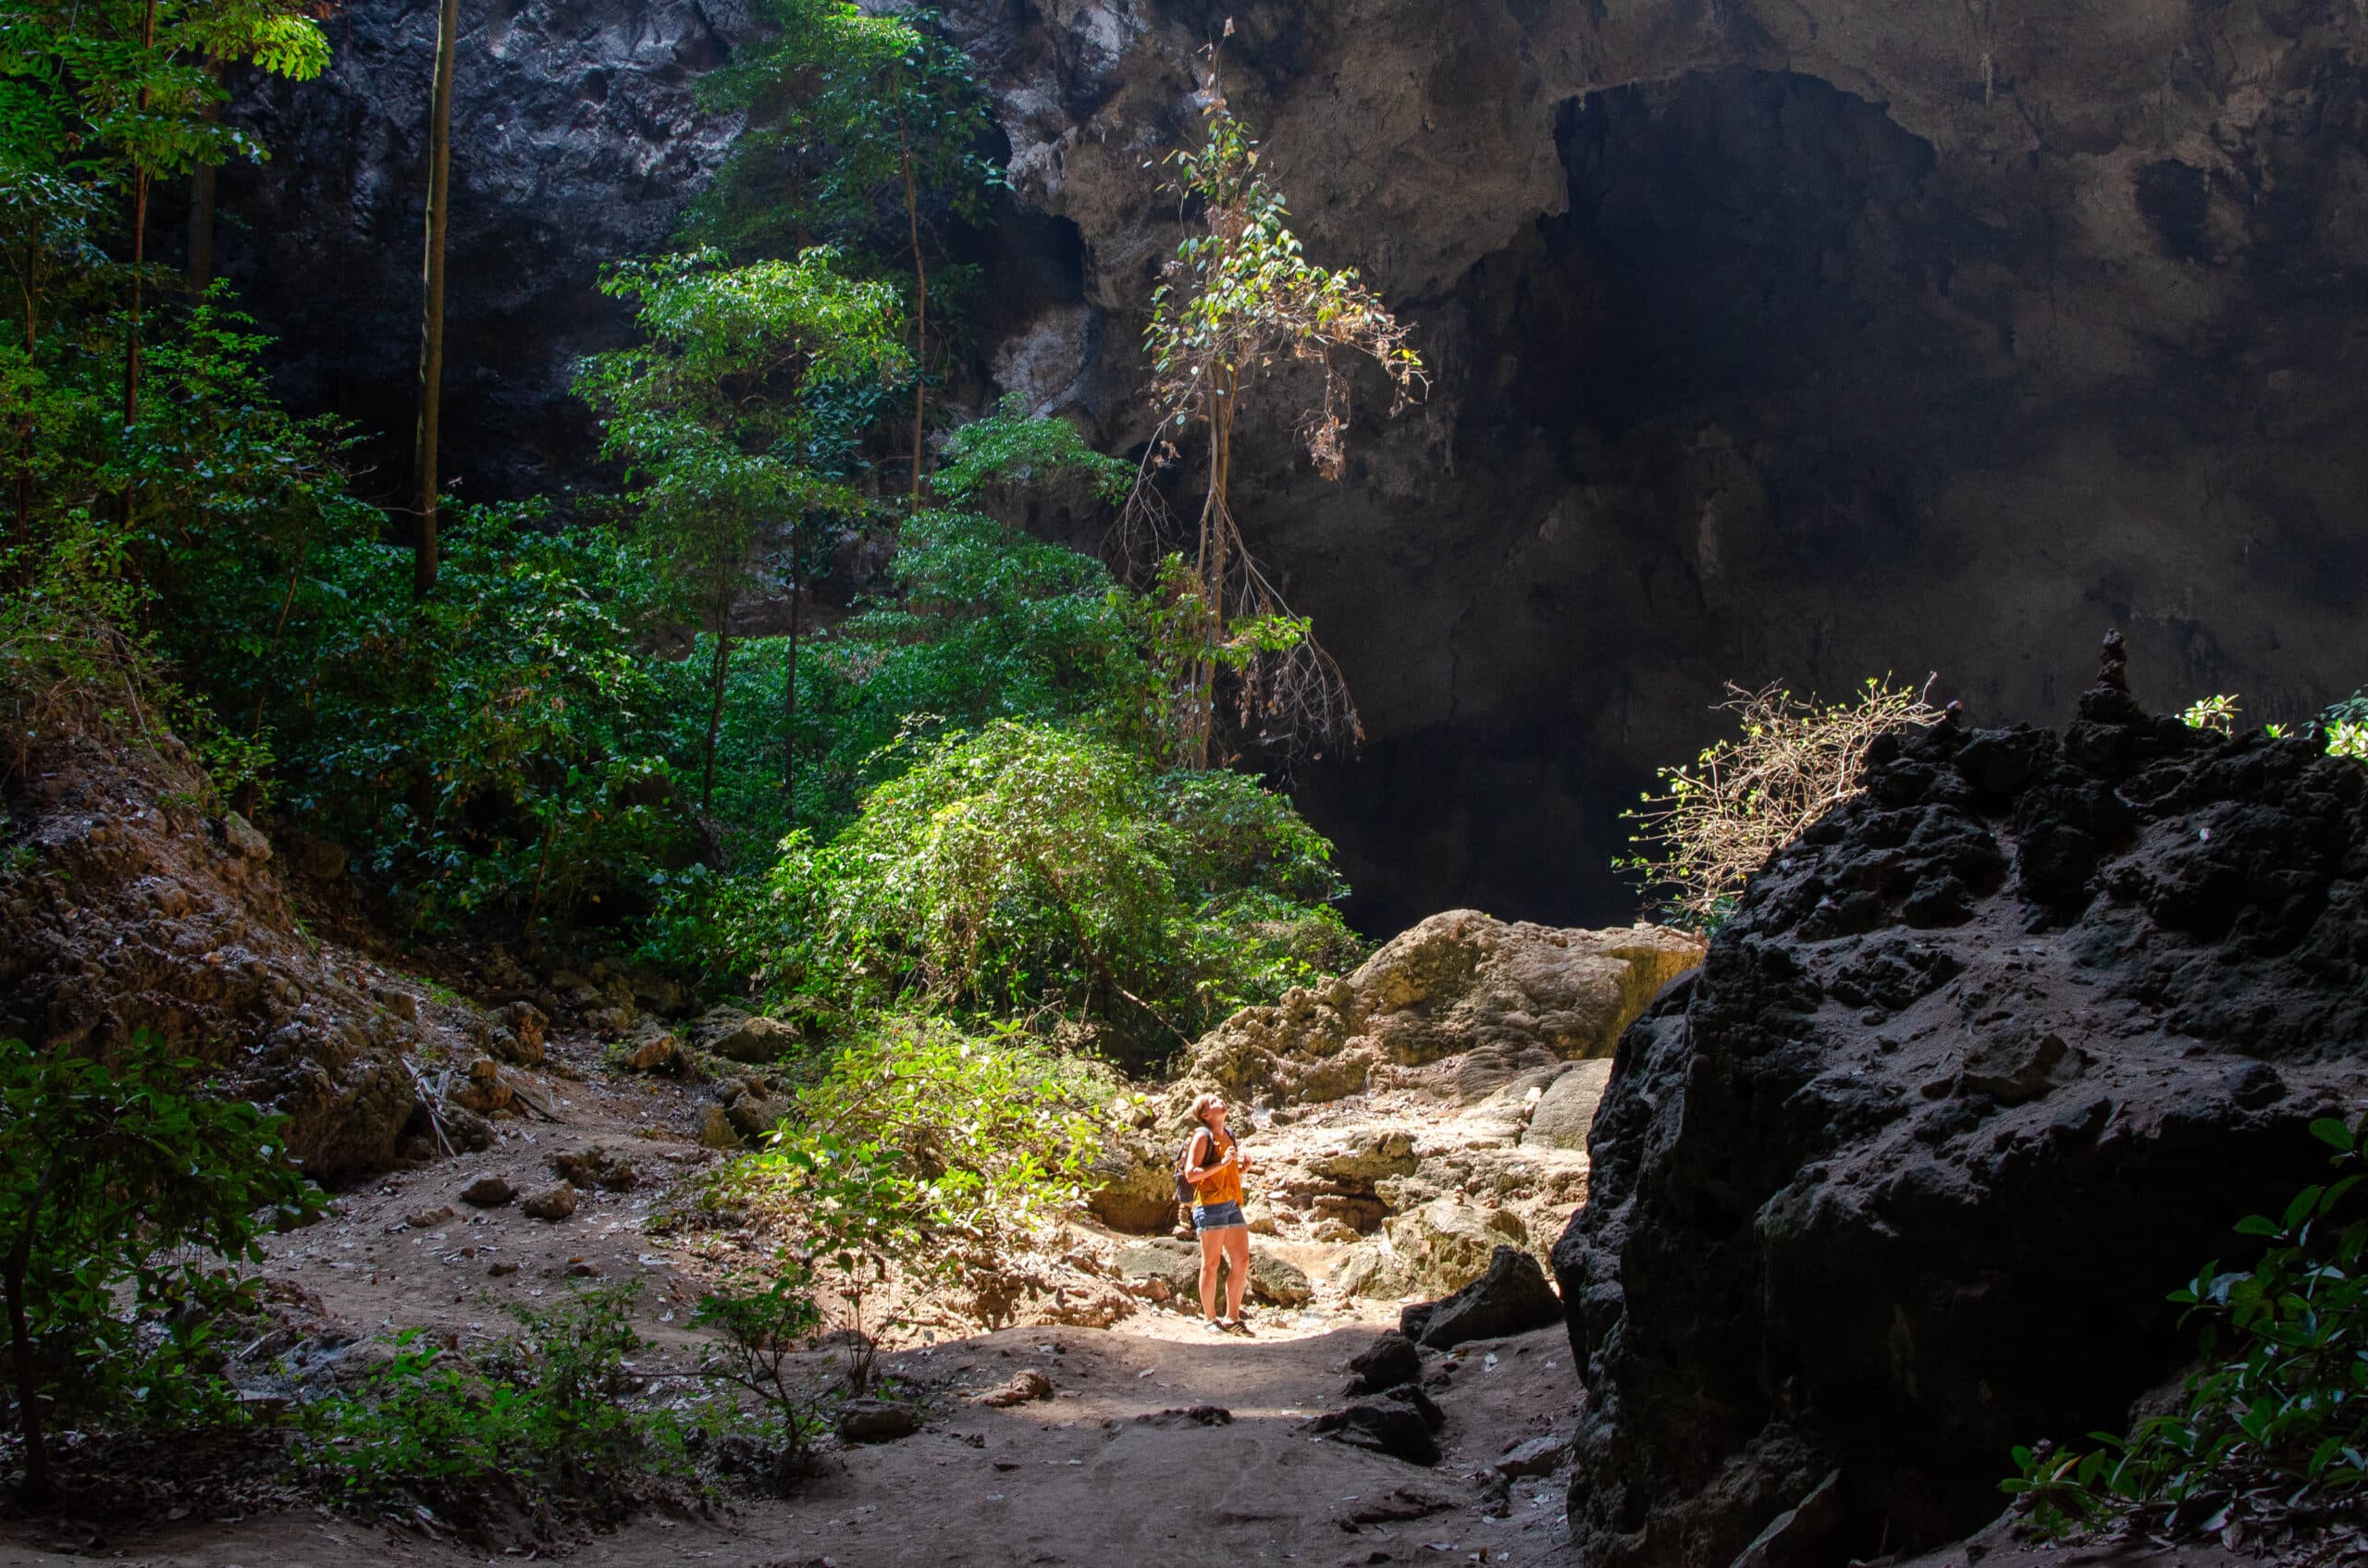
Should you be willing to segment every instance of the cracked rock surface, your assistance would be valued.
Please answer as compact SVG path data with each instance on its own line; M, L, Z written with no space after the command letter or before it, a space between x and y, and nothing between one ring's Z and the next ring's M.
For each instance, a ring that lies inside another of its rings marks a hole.
M2281 1206L2326 1167L2307 1121L2356 1111L2368 1080L2368 772L2302 739L2226 738L2152 715L2111 682L2090 690L2066 730L1932 728L1884 741L1866 795L1831 813L1758 877L1694 981L1671 992L1623 1036L1592 1137L1589 1198L1553 1252L1589 1394L1569 1500L1578 1561L1592 1566L1727 1562L1832 1475L1835 1488L1787 1529L1818 1528L1819 1560L1938 1545L1995 1516L2009 1447L2039 1437L2125 1428L2132 1401L2178 1373L2189 1349L2164 1298L2208 1258L2232 1254L2238 1218Z

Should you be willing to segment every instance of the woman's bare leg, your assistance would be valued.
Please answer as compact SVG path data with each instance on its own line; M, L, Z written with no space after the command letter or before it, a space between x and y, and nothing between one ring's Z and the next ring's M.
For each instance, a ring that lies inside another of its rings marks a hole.
M1245 1227L1234 1227L1222 1232L1224 1250L1232 1266L1227 1282L1229 1319L1239 1322L1249 1274L1250 1261L1249 1231ZM1204 1276L1214 1283L1214 1273L1209 1265L1204 1264ZM1204 1299L1213 1299L1210 1292L1204 1290Z
M1216 1292L1221 1250L1231 1231L1213 1230L1201 1232L1198 1237L1202 1253L1199 1294L1204 1318L1214 1321L1216 1317Z

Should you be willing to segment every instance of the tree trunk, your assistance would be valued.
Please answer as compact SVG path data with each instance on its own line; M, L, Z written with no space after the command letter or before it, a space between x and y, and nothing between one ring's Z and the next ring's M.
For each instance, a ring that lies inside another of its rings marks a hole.
M190 206L184 278L191 293L201 295L209 288L215 278L215 224L218 170L216 165L201 160L193 166L191 178ZM219 120L220 104L208 102L204 116L209 125ZM222 68L221 61L208 61L207 69L218 82Z
M429 182L425 237L423 333L420 369L421 394L417 448L419 511L414 562L414 599L425 599L436 586L438 568L440 388L444 349L446 260L450 142L450 113L459 15L457 0L441 0L431 103Z
M788 640L788 668L784 691L784 776L785 826L795 828L796 805L795 795L796 771L796 723L797 713L797 680L799 651L801 584L794 580L791 586L792 598Z
M726 677L730 648L729 619L731 606L727 599L719 622L717 649L713 669L711 705L707 731L701 805L703 814L710 809L721 717L725 697Z
M927 313L927 275L918 220L917 185L908 137L901 113L898 119L900 158L906 203L911 256L916 280L916 333L914 438L909 511L919 510L925 451L925 419L926 399L925 359Z

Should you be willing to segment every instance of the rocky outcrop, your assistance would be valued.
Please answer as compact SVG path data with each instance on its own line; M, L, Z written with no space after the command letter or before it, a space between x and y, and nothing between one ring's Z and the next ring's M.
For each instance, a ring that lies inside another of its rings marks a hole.
M1820 1487L1821 1561L1930 1545L1964 1534L1999 1512L1996 1483L2012 1443L2123 1426L2132 1400L2175 1373L2188 1352L2164 1294L2236 1247L2235 1219L2278 1204L2325 1167L2305 1122L2357 1109L2368 1075L2368 771L2302 738L2225 737L2148 714L2120 684L2117 658L2066 730L1931 728L1881 742L1865 795L1827 816L1758 876L1696 979L1667 995L1623 1036L1591 1140L1591 1194L1553 1255L1589 1393L1569 1501L1578 1561L1594 1567L1725 1563Z
M1651 926L1593 932L1504 922L1469 909L1432 916L1388 942L1353 973L1316 990L1293 989L1276 1006L1245 1008L1193 1046L1178 1094L1207 1087L1294 1104L1337 1099L1363 1089L1379 1075L1391 1082L1423 1083L1467 1104L1486 1099L1518 1076L1572 1059L1608 1055L1625 1025L1662 984L1698 963L1702 945L1684 933Z
M227 1091L288 1115L288 1146L311 1176L328 1183L351 1179L391 1164L407 1126L426 1119L405 1054L426 1044L455 1051L483 1021L423 1000L416 989L357 955L309 940L297 929L269 839L221 802L178 738L124 736L92 718L86 728L65 727L6 774L0 846L0 1035L48 1046L105 1050L146 1031L200 1062Z

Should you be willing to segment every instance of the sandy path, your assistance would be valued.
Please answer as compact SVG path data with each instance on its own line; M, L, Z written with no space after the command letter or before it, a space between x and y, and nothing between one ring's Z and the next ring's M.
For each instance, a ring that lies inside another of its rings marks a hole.
M1514 1444L1566 1420L1579 1399L1566 1340L1557 1329L1465 1350L1434 1364L1432 1392L1449 1414L1441 1464L1427 1470L1310 1435L1307 1418L1342 1402L1343 1364L1385 1325L1371 1312L1267 1315L1250 1339L1212 1339L1191 1318L1149 1310L1109 1329L1013 1328L885 1357L888 1369L931 1393L932 1419L906 1441L843 1452L794 1499L729 1496L705 1516L640 1515L614 1532L560 1546L556 1553L606 1568L684 1563L751 1568L1044 1564L1132 1568L1144 1560L1338 1563L1550 1562L1562 1537L1560 1485L1544 1478L1516 1483L1508 1518L1486 1517L1474 1472ZM654 1346L644 1371L682 1370L696 1341L684 1325L705 1278L762 1253L756 1239L726 1232L660 1238L645 1228L670 1195L718 1158L692 1142L697 1105L679 1085L606 1074L590 1044L555 1045L553 1070L512 1075L561 1121L504 1120L497 1147L396 1174L341 1198L335 1216L271 1242L267 1276L302 1286L343 1329L362 1339L414 1325L465 1339L506 1332L502 1303L548 1304L589 1278L642 1279L636 1320ZM181 1568L329 1568L501 1561L411 1531L314 1510L222 1521L13 1521L0 1525L0 1568L106 1560ZM524 1192L552 1185L549 1156L596 1144L629 1156L643 1179L631 1192L585 1191L575 1216L556 1224L528 1218L516 1205L476 1211L457 1199L471 1180L497 1174ZM997 1411L971 1401L1026 1365L1045 1370L1057 1390L1052 1401ZM1213 1404L1231 1422L1205 1426L1180 1413Z

